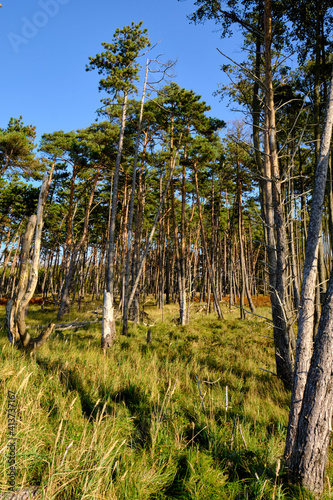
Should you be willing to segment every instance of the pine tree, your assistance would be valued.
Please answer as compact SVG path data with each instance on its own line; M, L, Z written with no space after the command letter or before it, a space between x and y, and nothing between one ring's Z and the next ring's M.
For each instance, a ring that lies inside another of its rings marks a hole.
M113 43L102 43L105 51L91 58L87 70L97 69L98 73L104 76L99 83L99 91L104 90L114 98L121 94L122 113L117 157L115 166L113 184L109 239L107 272L106 289L104 293L103 322L101 345L103 349L110 347L115 335L115 323L113 306L114 300L114 269L115 247L115 234L118 194L119 172L124 139L128 98L131 94L136 93L137 89L134 82L138 80L139 65L136 61L142 49L150 45L146 29L141 30L142 22L138 24L132 24L116 31L113 38Z

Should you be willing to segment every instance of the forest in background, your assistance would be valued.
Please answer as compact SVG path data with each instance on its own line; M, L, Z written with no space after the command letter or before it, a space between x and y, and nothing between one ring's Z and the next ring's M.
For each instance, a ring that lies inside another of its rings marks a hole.
M138 56L148 50L150 41L140 22L117 30L111 43L103 43L104 52L88 59L87 70L96 70L102 75L99 90L107 94L102 99L97 122L85 129L44 134L35 153L35 127L25 125L22 118L14 118L0 132L1 275L0 294L10 300L7 309L9 338L13 344L31 345L24 318L30 298L36 293L54 304L59 321L72 305L80 309L85 296L104 301L102 344L104 349L112 346L115 333L115 314L121 314L124 335L128 333L128 320L138 322L147 296L153 295L160 310L172 302L179 304L178 322L183 326L189 322L192 301L205 301L207 314L214 309L222 321L221 301L239 305L241 320L249 313L256 314L253 298L270 294L277 374L287 388L293 387L291 414L285 455L291 469L313 492L323 489L323 472L310 479L300 466L299 447L293 444L302 434L295 434L301 413L298 402L303 400L304 418L309 414L303 395L312 383L307 374L322 346L327 346L326 329L330 321L333 208L330 98L332 3L320 1L298 3L262 1L224 2L197 0L197 11L190 17L195 23L213 19L226 35L234 24L242 28L247 57L243 65L230 61L221 68L230 75L230 85L218 88L217 94L244 110L244 120L235 121L227 130L222 117L211 117L209 108L194 90L180 88L172 79L173 62L148 59L142 97L136 98L139 71ZM326 429L331 419L330 388L324 395L327 404ZM300 62L294 73L287 67L290 54ZM326 459L330 433L326 430L322 449ZM45 172L41 197L35 183ZM331 359L325 359L325 367L331 367ZM312 392L308 389L308 399L315 399ZM317 348L312 346L314 338L318 339Z

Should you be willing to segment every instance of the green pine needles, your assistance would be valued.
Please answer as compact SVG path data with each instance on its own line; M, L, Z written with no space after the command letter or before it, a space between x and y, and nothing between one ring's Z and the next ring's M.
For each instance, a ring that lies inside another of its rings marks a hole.
M138 75L140 66L136 61L143 49L150 46L150 42L147 33L147 29L141 30L142 21L137 24L133 22L129 25L115 31L113 38L113 43L102 42L105 51L93 57L89 57L90 62L86 67L87 71L97 69L98 73L103 76L99 83L99 91L105 91L110 94L115 98L121 92L128 95L133 93L137 94L137 88L133 82L140 80Z

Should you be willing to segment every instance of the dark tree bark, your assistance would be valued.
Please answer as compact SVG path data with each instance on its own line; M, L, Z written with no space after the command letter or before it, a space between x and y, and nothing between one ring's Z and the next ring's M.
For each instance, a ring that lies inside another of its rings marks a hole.
M272 34L272 9L271 0L265 0L265 74L266 96L265 104L266 126L265 150L268 155L266 159L266 212L267 230L270 234L268 243L269 266L273 322L274 328L274 341L275 345L277 376L282 380L286 387L292 387L294 357L293 352L293 334L286 299L286 284L287 248L285 223L281 195L281 186L278 159L274 101L273 78L271 56ZM274 226L276 235L275 246L272 241L273 222L272 217L274 213Z

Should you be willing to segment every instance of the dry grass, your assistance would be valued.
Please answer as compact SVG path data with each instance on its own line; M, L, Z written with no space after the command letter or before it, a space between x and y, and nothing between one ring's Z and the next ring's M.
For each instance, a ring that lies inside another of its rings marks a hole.
M263 369L274 371L274 359L271 327L262 319L249 316L240 322L238 309L225 314L225 320L219 321L215 314L203 315L193 304L190 324L183 328L175 323L178 313L177 305L166 306L163 314L151 303L145 306L152 339L150 344L146 343L147 325L131 325L129 337L118 336L113 348L104 357L100 351L100 323L85 329L57 332L33 359L9 347L3 330L0 342L2 352L0 418L0 490L6 490L8 466L5 447L8 439L7 424L7 391L15 391L17 399L17 487L39 486L45 499L113 499L117 500L170 499L271 499L307 498L302 493L289 490L282 480L283 468L275 482L275 470L283 452L288 412L289 397L279 380ZM56 313L47 307L42 311L38 305L31 305L28 319L33 329L53 319ZM63 321L90 319L97 305L87 303L83 312L72 311ZM198 389L198 378L205 408L204 412ZM228 393L228 404L226 409L226 386Z

